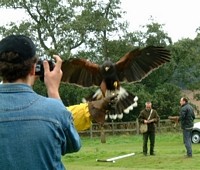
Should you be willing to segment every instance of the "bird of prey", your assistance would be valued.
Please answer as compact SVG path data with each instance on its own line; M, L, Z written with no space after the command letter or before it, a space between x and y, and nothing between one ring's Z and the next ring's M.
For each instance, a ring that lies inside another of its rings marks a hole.
M102 65L97 64L82 58L72 58L68 60L63 61L62 68L63 73L62 82L78 85L84 87L98 86L101 89L95 93L92 97L94 100L100 98L97 96L105 97L114 94L118 93L118 100L116 106L115 113L111 114L111 119L119 118L123 118L123 112L127 112L137 105L137 96L131 94L121 87L121 83L125 82L128 83L134 83L140 81L147 76L154 70L158 68L165 63L170 61L170 51L163 47L149 46L143 48L137 48L127 53L122 57L115 63L111 62L110 60L106 60Z

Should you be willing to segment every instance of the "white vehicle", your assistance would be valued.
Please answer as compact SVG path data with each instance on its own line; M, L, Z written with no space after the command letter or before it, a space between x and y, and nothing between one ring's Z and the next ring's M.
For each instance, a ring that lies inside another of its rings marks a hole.
M196 143L194 144L199 143L200 143L200 122L197 122L196 124L195 122L192 130L192 143Z

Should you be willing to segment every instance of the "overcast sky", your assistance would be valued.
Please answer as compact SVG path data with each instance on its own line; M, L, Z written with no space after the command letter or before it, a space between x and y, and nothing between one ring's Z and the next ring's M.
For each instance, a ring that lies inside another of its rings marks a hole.
M145 25L150 22L149 21L151 15L156 23L157 22L160 24L165 24L164 28L163 26L164 31L168 33L169 37L171 37L174 42L180 39L185 38L192 38L192 39L196 37L196 33L195 32L198 27L200 27L200 1L198 0L121 0L122 4L122 9L127 12L126 16L126 20L129 22L130 26L130 30L139 30L141 25Z
M129 31L134 31L139 30L141 25L146 25L149 21L151 15L156 23L157 22L160 24L165 24L163 28L166 33L172 38L173 42L183 38L193 38L197 36L195 32L198 27L200 27L200 0L121 0L122 4L121 5L123 10L127 12L124 19L128 21L130 25ZM5 24L9 21L13 21L16 22L20 20L25 17L23 11L4 10L0 10L1 15L0 16L0 25Z

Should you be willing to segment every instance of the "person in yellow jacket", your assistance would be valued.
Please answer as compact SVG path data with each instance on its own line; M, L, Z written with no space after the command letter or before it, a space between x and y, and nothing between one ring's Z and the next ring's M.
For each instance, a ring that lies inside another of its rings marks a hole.
M91 117L89 112L88 103L82 103L80 104L67 107L67 108L72 114L74 121L75 129L76 127L77 131L83 131L89 129L91 125L92 121Z
M82 131L86 130L91 127L92 121L94 121L100 124L103 124L105 120L106 110L109 109L110 104L112 104L115 102L116 96L115 94L114 96L113 96L99 100L90 102L88 103L82 103L75 105L71 105L73 106L66 107L72 114L74 121L75 129L76 127L77 131Z

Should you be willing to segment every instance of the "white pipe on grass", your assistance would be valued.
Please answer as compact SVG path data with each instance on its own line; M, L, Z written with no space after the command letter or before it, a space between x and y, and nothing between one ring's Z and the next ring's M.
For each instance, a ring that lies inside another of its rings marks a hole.
M113 164L116 160L128 157L135 155L135 153L129 153L131 154L127 154L115 157L104 160L98 159L95 161L102 162L113 162Z

